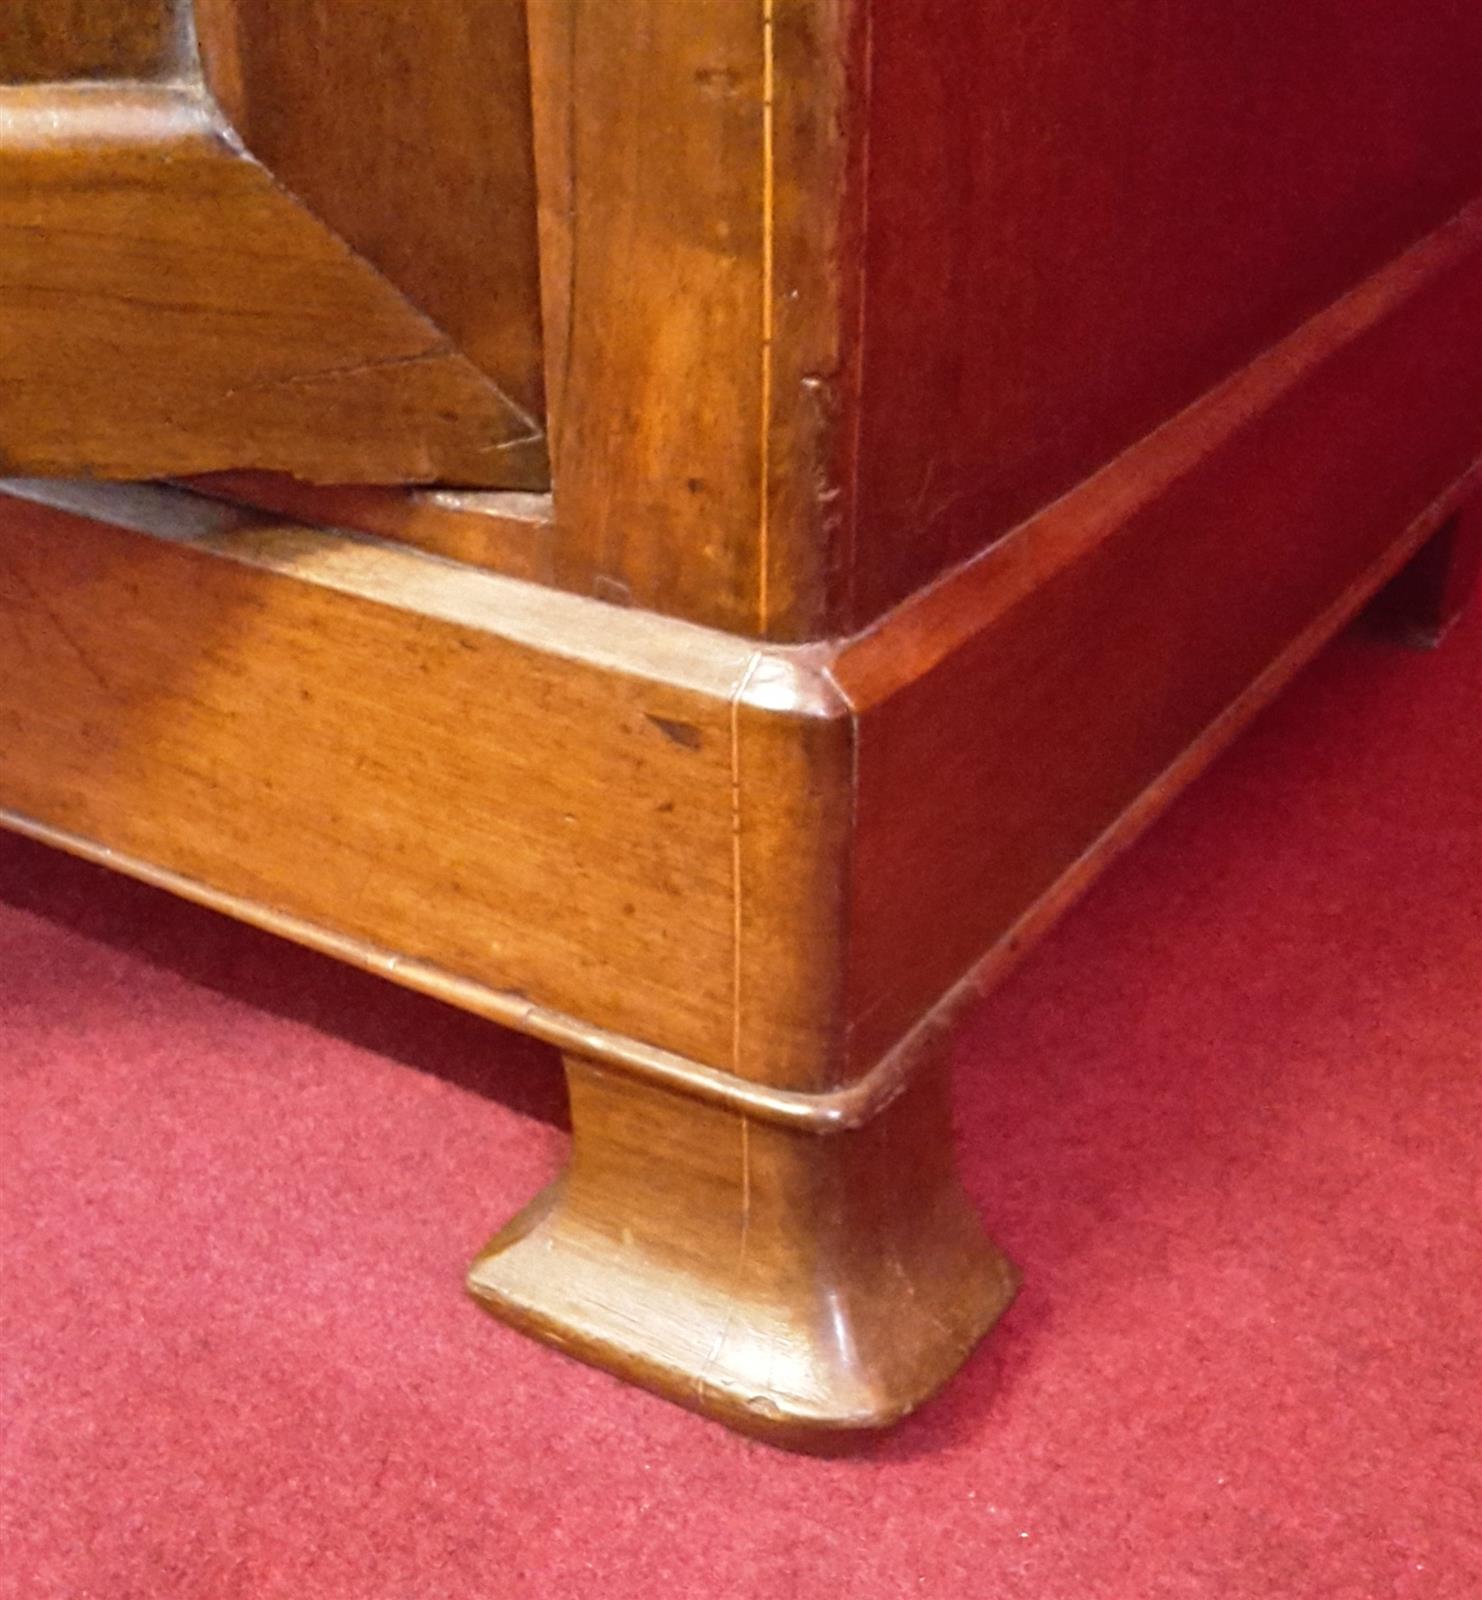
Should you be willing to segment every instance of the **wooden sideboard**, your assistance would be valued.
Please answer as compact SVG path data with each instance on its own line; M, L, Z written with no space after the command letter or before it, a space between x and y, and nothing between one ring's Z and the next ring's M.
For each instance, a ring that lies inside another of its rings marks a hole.
M1385 584L1413 635L1437 640L1476 576L1482 518L1471 506L1482 414L1482 10L1445 0L1179 6L1136 0L422 0L14 0L0 38L0 731L0 821L540 1037L565 1052L574 1124L568 1170L474 1262L471 1291L504 1320L734 1425L792 1443L890 1423L944 1383L1009 1300L1016 1279L959 1190L951 1154L947 1044L952 1020L1325 641Z

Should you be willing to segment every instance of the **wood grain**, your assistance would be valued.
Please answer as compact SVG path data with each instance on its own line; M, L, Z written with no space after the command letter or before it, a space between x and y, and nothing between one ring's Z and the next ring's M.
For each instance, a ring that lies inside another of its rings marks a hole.
M114 523L0 496L0 807L337 935L726 1072L744 1061L760 1081L806 1090L828 1086L842 985L833 941L840 897L814 895L820 880L839 881L844 841L822 824L809 784L821 784L819 746L838 736L830 770L847 767L847 727L808 699L808 678L731 638L474 572L391 545L269 523L167 490L33 488L27 493L69 497ZM772 714L758 730L747 708L765 705Z
M537 0L531 11L553 389L561 397L558 580L570 587L782 640L861 628L1094 472L1435 227L1482 188L1482 104L1470 89L1482 60L1482 23L1445 0L1354 16L1336 0L1269 18L1248 6L1191 12L1140 0L1112 9L1006 0L968 9L938 0L884 7L803 0L755 10L650 0L636 15L567 0Z
M148 74L169 13L140 4L90 12L26 4L0 96L0 458L11 470L180 475L276 511L254 514L174 489L21 483L0 487L0 820L550 1040L567 1051L576 1137L569 1171L475 1263L473 1293L516 1326L741 1427L783 1440L892 1421L944 1379L1007 1300L1013 1275L980 1231L952 1170L944 1029L1376 588L1400 571L1412 618L1438 634L1476 575L1482 359L1482 14L1458 4L1168 7L1157 0L898 0L534 0L518 2L203 0L199 13L212 98L176 84L14 86L108 42L97 76ZM545 489L544 393L559 475L552 495L394 494L376 480ZM566 585L575 595L450 562L448 556Z
M570 248L565 380L555 453L560 465L558 576L574 588L644 604L706 591L705 607L739 620L755 611L755 539L760 503L760 406L764 221L762 202L762 49L759 13L709 0L683 7L661 0L618 6L547 2L531 9L532 35L548 59L563 49L569 58L566 150L576 202Z
M502 1319L566 1351L774 1443L816 1445L842 1432L887 1427L939 1389L1010 1301L1017 1274L987 1240L955 1173L946 1056L940 1049L905 1092L861 1129L821 1137L763 1123L634 1083L590 1062L568 1057L574 1147L559 1181L490 1242L469 1273L469 1290Z
M7 0L0 26L0 83L26 83L69 80L151 79L182 69L185 20L180 12L188 0Z
M532 149L536 186L547 426L554 473L559 470L564 395L569 371L574 285L574 250L578 199L574 142L577 122L574 79L576 70L576 29L580 0L527 0L526 23L529 39L532 115Z
M544 417L544 402L529 64L524 0L423 0L412 10L399 0L195 0L206 77L242 142L309 211L387 278L458 351L534 419Z
M850 1055L860 1070L987 956L990 971L1045 922L1035 907L1063 904L1085 875L1202 761L1206 729L1224 738L1430 534L1482 448L1482 206L1475 208L1351 294L1212 396L983 557L843 649L832 673L860 720L849 973Z
M559 1042L571 1053L575 1151L563 1180L493 1240L470 1274L473 1293L514 1325L730 1423L787 1443L890 1422L941 1383L1008 1299L1013 1275L983 1236L952 1175L941 1028L966 995L1003 975L1025 946L1354 610L1475 493L1482 398L1482 205L1438 231L1016 534L852 640L784 649L479 573L371 540L280 525L164 490L13 485L0 517L0 816L158 878Z
M574 937L538 961L546 1004L584 1014L596 1004L602 1023L749 1080L826 1093L865 1072L1031 910L1207 727L1380 561L1432 499L1476 458L1482 401L1482 212L1474 210L1374 277L1181 419L1005 543L877 628L839 646L760 652L731 637L546 593L384 551L399 575L383 599L421 610L430 572L488 595L488 626L507 632L532 604L546 621L524 643L541 663L575 653L600 680L613 637L632 638L637 656L618 655L620 692L676 672L671 704L644 704L643 736L692 777L703 772L668 867L642 866L646 913L636 924L606 890L578 967ZM279 531L255 548L267 569L218 577L206 550L148 546L130 556L130 582L158 570L157 615L230 613L208 601L213 583L288 607L328 606L349 674L315 650L304 665L279 665L330 623L239 642L233 683L320 672L404 701L406 671L362 667L363 650L399 657L394 621L362 639L322 582L297 599L288 572L323 572L368 546L327 535L301 549ZM490 657L484 682L500 684L505 716L552 693L519 653L509 667ZM590 869L639 845L647 825L669 840L674 812L618 814L619 837L594 846ZM546 744L539 720L518 724L502 749L566 750L587 711L573 711ZM582 999L605 939L630 947L633 973ZM663 951L684 948L694 982L643 972ZM674 937L650 927L669 902L700 918ZM602 781L617 795L648 779L618 763ZM108 660L103 624L80 619L93 659ZM450 970L474 973L449 913ZM32 667L33 687L55 699L67 675ZM330 876L311 914L333 921L337 877ZM164 835L117 844L144 856L171 846ZM121 795L110 827L153 806ZM442 758L458 771L469 758L449 729ZM537 949L571 917L542 911ZM696 662L725 663L694 698ZM104 594L98 616L140 609ZM505 884L511 909L531 892L523 880ZM184 707L181 737L205 738ZM549 827L553 801L522 826ZM186 601L188 581L205 586L206 601ZM44 773L48 758L39 744L28 760ZM367 923L348 930L391 945ZM589 826L606 825L594 792ZM147 706L151 678L131 690ZM51 819L86 835L72 815Z
M6 91L0 149L0 460L10 472L128 477L182 475L244 464L327 481L390 480L543 483L544 443L528 418L383 279L285 194L260 166L237 156L206 104L186 90L120 90L110 94L50 88Z
M573 0L533 0L530 10L552 374L555 455L560 463L558 577L566 586L757 636L783 639L815 636L823 620L827 577L843 532L836 485L845 411L835 392L843 345L834 280L842 230L838 212L846 175L843 104L853 6L794 0L740 7L723 0L640 0L624 8Z
M316 520L332 518L500 571L766 638L806 638L824 631L830 589L846 557L855 378L845 331L857 315L860 152L843 137L852 81L862 49L864 7L795 0L752 11L649 0L641 18L576 0L531 0L530 20L548 428L560 480L548 526L533 546L528 523L389 490L332 491L332 512L318 489L234 479L245 500ZM229 104L241 105L245 91L232 88L234 5L210 0L206 52ZM628 71L636 37L642 49L641 71Z
M211 497L280 514L292 520L321 526L366 532L472 566L542 583L553 583L555 529L552 497L548 494L509 492L474 492L433 489L395 489L374 485L320 485L281 475L253 472L199 474L183 480L185 486Z
M1346 0L1169 7L1164 0L984 0L903 0L873 8L869 85L854 111L869 126L867 309L862 331L863 407L850 626L861 626L1067 491L1442 222L1482 190L1482 9L1445 0L1355 6Z

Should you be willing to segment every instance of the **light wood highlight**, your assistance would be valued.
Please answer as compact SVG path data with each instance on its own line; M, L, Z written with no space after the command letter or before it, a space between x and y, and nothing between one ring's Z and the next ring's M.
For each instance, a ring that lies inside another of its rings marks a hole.
M553 499L549 494L510 492L474 492L443 489L395 490L373 485L318 485L281 475L241 472L194 475L183 480L184 486L202 494L319 526L366 532L469 565L536 582L553 583L555 531Z
M797 1091L831 1088L842 981L834 939L839 894L815 894L819 882L838 882L842 841L812 797L841 791L849 734L815 675L739 640L475 572L376 541L285 527L165 490L62 489L27 488L93 514L0 497L0 806L302 922L711 1067Z
M940 1049L901 1095L862 1128L817 1137L640 1086L588 1061L567 1057L574 1144L563 1176L491 1241L470 1270L469 1290L502 1319L562 1349L775 1443L816 1445L839 1433L887 1426L929 1397L951 1375L1012 1298L1017 1275L987 1239L954 1171L946 1061Z
M813 638L825 629L826 589L844 533L838 460L848 439L840 383L844 315L833 282L847 227L834 208L848 178L844 104L856 6L782 0L756 6L647 0L620 7L569 0L533 0L530 8L554 455L559 464L557 578L567 587L769 639Z
M194 0L206 78L242 143L305 208L399 290L456 351L532 419L543 417L544 405L529 64L524 0L419 0L414 9L392 0Z
M240 158L207 102L188 89L121 90L101 99L87 89L0 90L0 454L11 473L172 476L245 464L322 480L397 479L543 484L545 451L538 427L390 285L289 197L260 165Z

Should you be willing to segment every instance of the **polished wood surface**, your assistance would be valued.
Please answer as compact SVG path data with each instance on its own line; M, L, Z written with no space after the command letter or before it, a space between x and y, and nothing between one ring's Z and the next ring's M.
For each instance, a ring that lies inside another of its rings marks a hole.
M1110 6L1079 0L909 0L871 7L872 47L865 99L870 142L860 465L848 623L862 624L1058 497L1443 222L1482 190L1482 9L1450 0L1302 0L1301 5L1176 5L1140 0Z
M429 1L415 30L401 4L207 0L194 7L51 8L24 3L0 94L0 463L29 477L0 485L0 821L552 1042L568 1056L575 1141L567 1174L479 1257L471 1287L501 1317L676 1399L782 1442L887 1423L930 1393L1006 1303L1013 1277L963 1202L951 1168L944 1031L1337 628L1382 587L1412 638L1438 639L1476 580L1482 415L1482 23L1449 0L1292 10L855 0ZM175 479L170 488L37 481L58 472Z
M973 988L993 979L1302 661L1463 502L1466 475L1281 646L1271 662L1081 854L1069 839L1055 881L1001 935L972 896L942 897L1000 863L1012 819L951 839L950 806L972 807L1028 733L965 742L949 694L923 716L936 735L920 766L939 799L937 848L914 855L928 918L940 907L950 926L927 928L913 898L875 907L909 982L951 985L896 1047L861 1072L858 1051L900 1015L858 1008L885 946L859 942L859 894L871 891L880 726L843 699L837 684L866 682L849 651L880 651L878 634L838 649L759 652L730 637L467 571L387 545L269 524L164 491L10 486L71 508L0 496L0 722L0 820L559 1044L571 1054L576 1147L567 1178L492 1242L470 1278L475 1295L519 1327L736 1425L790 1444L890 1422L942 1383L1006 1302L1014 1280L957 1195L944 1116L942 1030ZM901 693L942 680L922 667L920 632L908 627L892 642ZM967 928L990 942L964 984L948 959ZM886 765L908 844L920 785ZM989 614L959 664L979 662L1005 619ZM977 790L942 787L953 766L978 773ZM731 757L718 774L703 753L720 740Z
M1069 0L1042 7L921 0L895 6L803 0L751 9L647 0L640 17L570 0L535 0L530 13L556 454L561 459L557 580L568 587L766 638L793 640L857 631L1054 500L1458 212L1482 187L1482 103L1470 89L1482 64L1482 23L1447 0L1369 7L1358 17L1336 0L1281 13L1177 11L1138 0L1114 13Z
M735 594L754 587L754 530L759 516L760 404L764 254L761 28L744 8L711 3L689 6L679 26L671 0L644 0L622 7L549 1L530 10L538 82L560 81L561 94L543 96L544 116L559 122L543 139L543 187L567 191L566 224L551 260L547 306L562 364L551 428L562 504L572 521L559 561L572 586L643 604L677 585L710 594L702 605L736 614Z
M181 69L188 61L188 0L7 0L0 26L0 82L23 83L76 79L153 79Z
M744 641L476 572L390 545L287 527L164 490L74 491L94 520L33 502L6 502L0 532L0 720L0 806L499 992L755 1080L803 1090L834 1086L839 950L849 731L825 682L785 657L767 658Z
M379 485L318 485L284 475L256 472L228 472L185 476L182 485L207 496L319 526L367 532L469 565L536 582L554 584L556 531L553 497L548 493L435 489L391 490Z
M418 0L412 26L405 0L194 0L206 83L246 149L332 233L388 280L455 349L533 420L545 414L529 65L524 0Z
M845 124L854 7L805 3L737 7L722 0L639 0L622 7L563 0L531 0L530 17L545 261L553 447L559 482L559 579L567 587L762 637L797 639L824 631L829 577L843 544L834 465L848 433L834 378L843 359L844 309L835 280L844 231L836 196L847 186Z
M948 1378L1012 1298L1018 1276L989 1241L955 1174L946 1055L939 1047L902 1094L863 1127L820 1137L646 1087L575 1056L567 1059L573 1135L569 1164L557 1182L491 1241L469 1272L469 1290L501 1318L563 1349L774 1442L816 1445L842 1432L888 1426L931 1395Z
M1378 584L1377 571L1409 529L1433 531L1432 504L1466 476L1482 446L1482 207L1444 228L1015 535L842 650L832 674L859 718L849 1005L857 1063L871 1061L990 946L1013 937L1018 922L1190 746L1340 596L1349 611Z
M1012 0L977 8L961 26L944 0L893 7L801 0L755 9L646 0L640 15L563 0L431 6L413 41L388 0L342 15L296 6L294 29L279 25L274 0L200 0L196 13L211 84L248 141L312 215L449 342L368 339L361 363L326 318L334 359L248 376L267 393L205 372L193 429L284 403L307 375L306 409L329 387L338 435L389 402L400 412L364 449L330 448L326 429L270 429L260 459L221 439L208 459L182 463L174 439L161 471L274 466L306 478L544 487L548 466L539 397L548 391L561 479L548 567L473 528L453 543L514 575L548 575L569 589L782 641L852 631L1062 492L1457 209L1482 183L1473 78L1482 32L1441 0L1342 21L1333 0L1303 17L1183 16L1138 3L1117 25L1071 0L1030 17ZM11 429L47 409L34 308L7 364L22 373ZM121 389L136 412L151 354L138 334ZM10 450L14 470L59 470L57 429L33 455ZM433 433L432 410L460 417L435 446L407 435L409 416ZM526 429L477 385L492 372ZM469 197L455 228L438 208L449 191ZM979 128L988 98L1005 109L992 141ZM527 31L535 94L532 142L522 40ZM112 441L88 470L126 471ZM390 140L404 160L361 159ZM190 262L164 262L157 276L189 277ZM72 37L64 18L43 25L54 42Z
M332 42L297 18L292 30L224 0L210 0L201 12L214 73L208 87L187 57L170 83L107 83L81 76L44 84L0 83L0 456L14 472L141 478L234 468L272 469L315 480L546 488L528 75L518 6L489 0L474 50L461 25L420 26L412 55L401 6L358 6ZM451 216L444 197L454 191L474 203L473 222ZM391 119L406 135L398 160L386 160ZM129 35L118 39L117 76L130 75ZM492 82L479 66L491 49L501 64ZM403 44L400 56L383 47L388 27ZM225 120L215 88L243 122Z
M693 6L653 0L625 9L565 0L531 0L529 13L549 446L559 486L550 512L555 534L537 554L523 538L491 537L488 519L442 505L434 516L402 490L362 488L337 504L352 526L449 552L513 576L534 576L613 603L651 608L756 637L798 640L826 632L829 580L844 558L843 461L850 447L843 366L848 300L836 278L836 260L848 246L848 219L836 213L836 191L857 189L843 132L854 14L810 5L750 10L711 0ZM287 505L284 485L241 485L253 505ZM298 495L292 513L312 519L337 514Z

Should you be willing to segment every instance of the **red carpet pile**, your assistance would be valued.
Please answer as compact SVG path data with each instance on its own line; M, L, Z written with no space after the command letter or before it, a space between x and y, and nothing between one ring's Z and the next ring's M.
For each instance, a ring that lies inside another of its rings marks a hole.
M741 1439L508 1333L462 1297L464 1266L488 1233L555 1170L563 1143L558 1077L544 1051L208 914L20 841L0 840L0 1595L6 1600L487 1600L491 1597L1018 1600L1478 1600L1482 1586L1482 627L1474 618L1431 657L1351 636L1330 650L973 1016L961 1037L959 1117L969 1188L1027 1278L1021 1300L947 1394L894 1434L844 1459L793 1458Z

